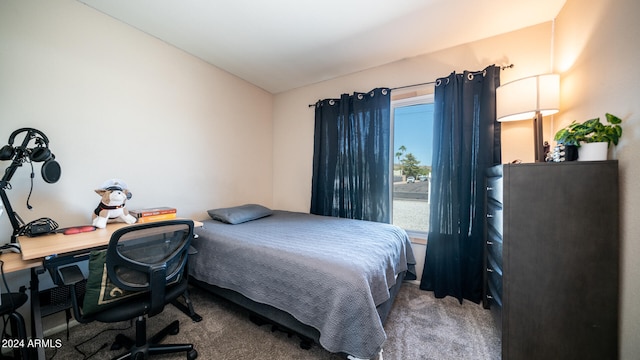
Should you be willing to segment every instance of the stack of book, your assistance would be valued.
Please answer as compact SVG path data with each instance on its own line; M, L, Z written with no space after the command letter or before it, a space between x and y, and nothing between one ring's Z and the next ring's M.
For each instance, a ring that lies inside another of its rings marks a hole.
M137 209L133 210L129 210L129 214L137 218L137 223L143 223L155 221L164 220L175 219L177 212L175 208L169 207L156 207L158 208Z

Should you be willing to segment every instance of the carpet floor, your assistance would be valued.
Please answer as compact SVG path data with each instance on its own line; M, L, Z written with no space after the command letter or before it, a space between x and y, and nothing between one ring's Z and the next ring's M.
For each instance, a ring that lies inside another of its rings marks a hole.
M387 360L464 359L476 359L481 360L500 359L501 347L499 335L490 313L480 305L465 301L462 305L454 298L435 299L432 292L421 291L414 283L404 283L385 324L387 339L383 347L383 358ZM291 337L282 332L272 332L269 325L258 326L250 321L247 312L234 304L210 294L199 288L191 288L190 293L197 313L203 317L202 321L196 323L172 306L167 306L162 314L147 320L149 336L175 319L180 321L180 334L167 337L163 343L193 343L201 360L278 359L336 360L345 358L328 352L315 343L308 351L299 347L300 341L296 336ZM116 334L121 333L132 337L135 332L134 326L129 321L111 324L93 323L72 326L68 341L64 332L49 337L63 342L61 348L46 348L46 358L55 360L90 359L98 360L111 358L123 352L109 349ZM155 356L154 359L185 359L185 354Z

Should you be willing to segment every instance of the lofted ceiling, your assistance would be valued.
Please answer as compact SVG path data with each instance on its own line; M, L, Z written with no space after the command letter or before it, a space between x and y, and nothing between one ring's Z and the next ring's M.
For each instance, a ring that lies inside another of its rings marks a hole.
M549 21L555 18L566 0L298 0L108 0L76 0L151 35L272 93L278 93L374 67Z

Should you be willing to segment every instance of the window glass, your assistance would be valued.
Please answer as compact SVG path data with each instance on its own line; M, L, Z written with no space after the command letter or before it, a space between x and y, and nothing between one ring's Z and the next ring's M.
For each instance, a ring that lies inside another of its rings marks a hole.
M433 113L434 107L432 94L408 99L392 101L391 112L393 135L392 173L393 178L392 197L392 223L410 232L418 233L426 235L428 231L430 198L429 194L431 175L432 148L433 134Z

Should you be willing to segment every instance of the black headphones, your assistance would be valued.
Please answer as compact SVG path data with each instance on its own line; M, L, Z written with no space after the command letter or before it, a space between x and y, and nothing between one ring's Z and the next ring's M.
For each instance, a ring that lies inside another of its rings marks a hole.
M11 160L16 156L28 156L31 161L36 162L44 162L41 169L42 176L45 182L50 183L54 183L59 180L61 173L60 165L55 160L55 156L48 147L49 141L46 135L42 132L33 128L20 128L12 133L9 138L8 144L0 148L0 161ZM21 146L16 148L13 145L16 136L23 132L27 132ZM27 146L32 139L35 139L36 148L27 148Z

